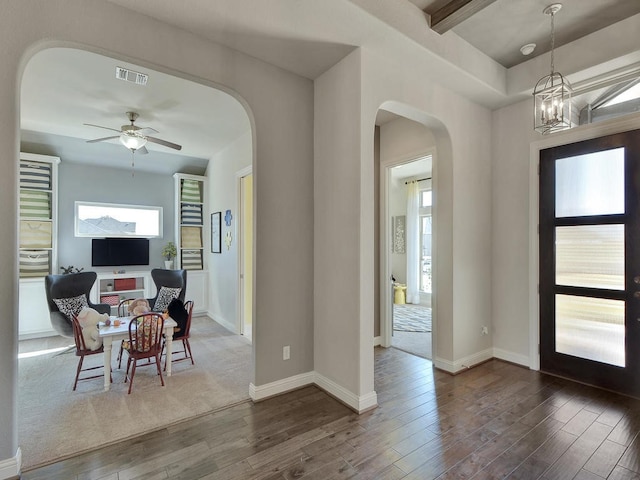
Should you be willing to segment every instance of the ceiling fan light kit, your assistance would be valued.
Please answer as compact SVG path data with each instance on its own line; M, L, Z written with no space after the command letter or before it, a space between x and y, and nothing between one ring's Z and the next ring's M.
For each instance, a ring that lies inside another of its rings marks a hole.
M126 147L132 150L137 150L145 146L147 142L147 140L143 135L138 135L134 132L123 132L119 138L120 142Z
M109 127L98 125L85 123L84 125L110 130L118 133L115 135L86 141L89 143L94 143L118 138L122 144L133 152L144 154L148 153L145 145L149 142L164 146L176 150L181 150L182 146L171 142L154 137L146 135L142 132L159 133L151 127L140 127L134 124L139 115L135 112L129 111L126 114L130 124L121 126L119 130Z
M571 101L572 89L568 81L558 72L554 71L554 44L555 40L554 23L554 15L563 7L559 2L545 8L543 13L551 17L551 73L543 77L538 81L533 91L534 101L534 129L542 134L546 134L566 129L571 128L571 112L572 108Z

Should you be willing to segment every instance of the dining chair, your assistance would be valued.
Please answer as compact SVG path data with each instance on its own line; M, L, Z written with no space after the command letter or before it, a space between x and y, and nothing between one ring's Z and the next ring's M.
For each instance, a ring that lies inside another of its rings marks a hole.
M117 313L118 317L124 317L129 316L129 305L136 299L134 298L126 298L121 300L118 304Z
M72 317L72 325L74 340L75 342L76 354L79 358L73 389L75 391L79 380L88 380L103 377L104 373L104 365L101 363L97 366L88 367L83 369L83 364L85 357L92 355L103 354L105 349L101 346L96 350L91 350L86 346L82 332L82 328L76 316ZM103 373L101 374L80 378L80 373L83 371L91 371L99 369L103 371Z
M194 302L190 300L184 303L184 307L187 312L187 320L183 327L179 331L174 333L173 338L174 345L172 349L172 362L175 362L190 359L193 366L194 362L189 341L190 335L190 331ZM175 351L176 341L182 341L182 350ZM166 342L166 338L163 337L162 353L164 353ZM184 356L175 359L175 354L183 354ZM166 370L166 356L165 359L165 363L164 370Z
M121 300L118 305L117 310L117 317L125 317L129 316L129 312L128 308L131 303L136 299L133 298L127 298ZM117 357L118 365L118 369L120 369L121 365L123 350L127 340L122 340L120 343L120 347L119 352Z
M164 319L162 315L156 312L147 312L133 318L129 324L129 342L124 349L128 354L127 367L125 377L125 382L129 381L129 387L128 392L130 395L132 389L133 381L139 361L144 360L149 360L144 365L151 365L150 360L154 360L158 374L160 377L162 386L164 386L164 381L160 364L160 359L162 347L162 337L164 325Z

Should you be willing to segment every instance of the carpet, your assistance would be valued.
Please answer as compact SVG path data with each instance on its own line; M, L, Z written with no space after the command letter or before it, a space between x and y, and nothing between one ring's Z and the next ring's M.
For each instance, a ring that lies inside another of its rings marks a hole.
M18 436L23 458L23 469L29 469L82 452L145 433L234 404L249 400L248 392L251 375L251 345L244 337L233 334L207 317L193 317L190 339L195 365L187 360L173 363L172 377L165 377L165 388L161 385L154 366L137 368L132 393L127 395L128 383L124 384L124 369L117 370L117 349L115 345L112 357L113 381L108 392L103 391L103 378L80 381L76 391L72 390L77 361L74 350L69 353L52 353L19 360L18 397ZM58 337L20 342L20 353L31 348L28 342L39 342L40 348L51 348L57 342L59 346L69 344L69 339ZM102 355L85 358L85 365L102 364ZM174 350L179 350L182 345L174 342Z
M393 330L407 332L431 332L432 327L431 308L420 305L406 304L393 304Z

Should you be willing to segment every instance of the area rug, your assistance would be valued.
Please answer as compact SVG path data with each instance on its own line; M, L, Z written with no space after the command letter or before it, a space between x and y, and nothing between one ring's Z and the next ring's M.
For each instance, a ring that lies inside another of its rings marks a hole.
M393 330L407 332L431 332L432 325L431 312L431 308L420 305L406 304L393 304Z
M251 345L244 337L233 334L207 317L194 317L191 332L191 344L195 365L187 361L174 362L172 376L165 379L165 387L161 386L154 367L139 367L136 373L132 394L127 395L128 383L124 384L124 369L117 369L115 345L112 361L113 382L108 392L103 391L103 378L81 381L76 391L72 390L77 362L76 353L50 353L19 360L18 411L18 432L25 470L150 431L250 399L248 394L251 375ZM39 344L69 344L69 339L52 337ZM86 358L85 363L94 362L101 365L102 355ZM21 342L21 353L29 348L29 344ZM174 349L178 350L181 344L174 344Z

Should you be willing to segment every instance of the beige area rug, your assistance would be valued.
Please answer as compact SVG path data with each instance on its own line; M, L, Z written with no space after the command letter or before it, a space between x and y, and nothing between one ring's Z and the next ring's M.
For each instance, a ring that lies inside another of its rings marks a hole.
M188 361L174 362L172 376L165 378L165 388L161 385L154 366L139 367L136 372L132 393L127 395L128 383L124 384L124 362L122 371L117 369L117 348L115 344L112 356L113 380L110 391L103 391L103 377L79 382L76 392L72 390L77 361L74 350L69 353L52 353L19 360L19 380L18 435L23 457L23 469L30 469L65 457L147 432L233 404L247 400L251 375L251 345L244 337L233 334L207 317L193 317L191 343L195 366ZM20 341L20 353L66 345L73 341L58 336L47 339ZM85 364L102 364L102 355L85 358ZM174 351L181 346L181 342L175 342Z

